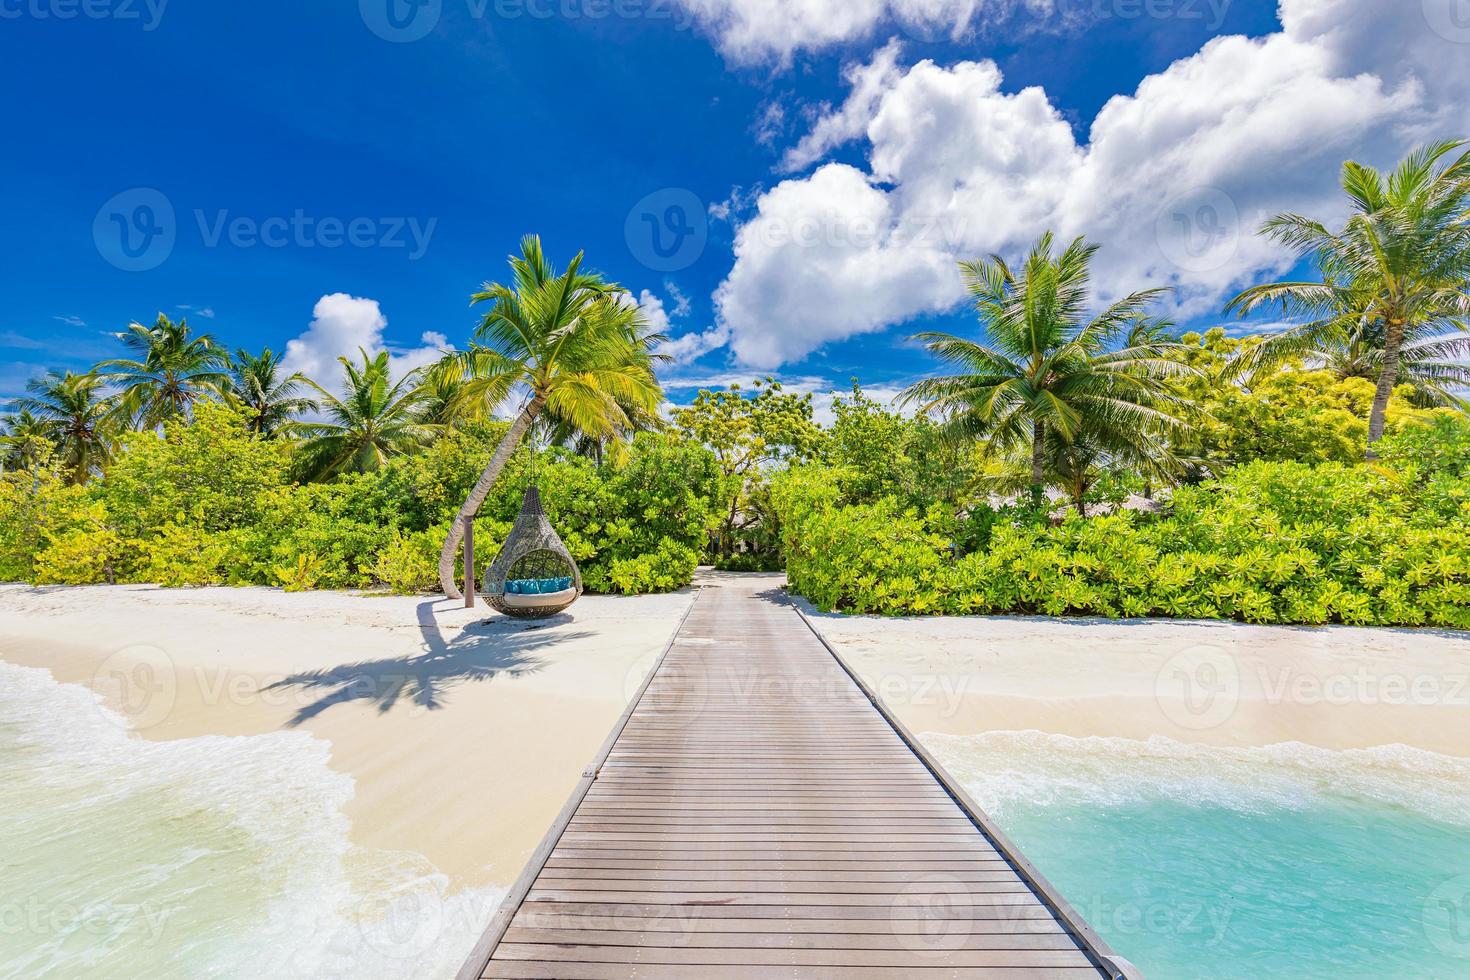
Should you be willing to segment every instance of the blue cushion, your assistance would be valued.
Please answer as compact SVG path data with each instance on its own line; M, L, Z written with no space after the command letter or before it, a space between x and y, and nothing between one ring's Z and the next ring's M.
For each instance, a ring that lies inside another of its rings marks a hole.
M571 590L574 586L574 579L570 577L560 579L560 584L561 586L560 591Z
M509 594L517 595L521 594L521 583L516 581L507 581L505 588L506 593Z

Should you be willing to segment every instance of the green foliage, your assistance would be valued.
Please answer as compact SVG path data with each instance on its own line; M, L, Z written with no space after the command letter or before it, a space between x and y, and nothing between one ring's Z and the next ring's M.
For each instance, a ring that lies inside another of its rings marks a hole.
M50 548L59 539L76 530L95 525L102 515L93 505L86 490L69 482L60 469L53 465L30 472L15 472L0 474L0 581L34 581L38 555ZM48 575L55 576L51 570L61 566L48 565Z
M310 591L321 587L323 572L323 562L316 554L303 553L295 556L294 562L277 567L273 572L285 591L289 593Z
M740 552L775 557L778 547L765 477L773 468L818 458L824 447L824 434L813 420L812 396L785 392L781 384L770 378L755 381L748 394L738 383L723 390L701 390L692 405L674 412L674 423L686 437L706 446L714 453L722 479L719 507L720 519L709 547L717 563L727 561Z
M1341 378L1331 371L1294 368L1265 375L1253 386L1238 382L1233 376L1235 359L1246 357L1261 343L1260 338L1229 338L1220 327L1203 334L1185 335L1183 359L1198 373L1184 376L1177 383L1182 395L1194 408L1192 424L1178 441L1178 453L1193 460L1197 474L1221 474L1230 466L1256 461L1350 462L1362 459L1374 394L1374 383L1362 377ZM1407 400L1413 389L1405 386L1388 404L1387 422L1390 433L1431 420L1435 414L1414 408Z
M821 607L894 615L1010 613L1123 617L1157 616L1290 623L1470 627L1470 513L1462 504L1470 487L1454 476L1460 504L1423 521L1426 500L1396 473L1357 466L1258 462L1239 468L1217 483L1179 490L1170 517L1150 518L1123 513L1092 519L1069 518L1056 527L1024 521L993 526L989 549L955 558L941 528L946 518L942 507L923 513L890 500L842 506L838 474L798 469L777 482L774 495L782 517L791 583Z
M69 514L64 524L56 530L44 534L44 546L35 557L32 578L37 584L73 584L84 585L109 583L114 580L113 565L122 548L119 538L105 523L105 509L98 503L83 504Z
M602 591L626 594L638 594L670 592L689 584L699 562L700 551L665 537L654 552L635 557L614 559L595 570L602 583Z
M142 540L184 514L202 530L213 532L248 526L261 519L261 494L285 486L290 448L250 433L245 416L215 403L200 403L189 420L177 415L165 425L162 439L152 431L131 433L124 440L125 448L96 489L117 529L126 538Z
M437 583L437 556L443 535L437 528L427 531L408 534L396 531L388 543L377 555L370 569L374 578L396 594L411 595L431 591Z
M829 462L846 470L844 489L849 498L869 502L889 495L917 507L932 499L954 503L973 488L985 466L981 445L972 441L949 439L938 424L925 415L907 418L872 399L854 382L850 395L834 400L835 421L830 429L826 449Z
M236 577L233 571L240 565L240 553L229 535L208 530L197 523L184 520L167 522L155 536L150 537L142 543L136 575L139 580L171 588L196 587L225 584Z

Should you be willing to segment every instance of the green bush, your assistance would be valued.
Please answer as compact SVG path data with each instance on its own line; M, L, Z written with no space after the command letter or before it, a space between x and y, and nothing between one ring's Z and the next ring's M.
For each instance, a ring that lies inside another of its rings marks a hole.
M1170 517L1152 518L1125 513L1090 519L1069 518L1057 527L1021 521L993 526L988 549L955 559L951 539L939 531L954 520L943 508L902 509L893 501L843 506L838 473L796 470L775 483L792 585L822 608L895 615L1007 613L1131 617L1231 618L1255 622L1470 627L1470 529L1462 505L1455 520L1423 520L1428 502L1401 474L1366 466L1259 462L1235 470L1218 482L1178 491ZM1443 475L1430 485L1446 486Z
M396 594L411 595L433 590L438 585L438 557L444 534L440 529L408 534L396 531L392 539L378 554L370 570L374 578Z
M92 504L73 513L66 529L45 533L45 547L36 554L31 579L38 584L67 584L88 585L114 582L115 578L114 565L123 547L120 539L105 523L105 509L99 504Z

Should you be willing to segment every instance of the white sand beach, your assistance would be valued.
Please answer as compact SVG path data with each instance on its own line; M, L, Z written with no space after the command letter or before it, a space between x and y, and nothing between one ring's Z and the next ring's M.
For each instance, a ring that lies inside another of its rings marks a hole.
M1444 755L1470 756L1470 634L1438 630L1276 627L1234 623L982 617L899 619L823 615L802 604L816 627L915 732L962 736L995 731L1033 731L1074 737L1155 738L1219 747L1259 747L1296 741L1331 751L1401 745Z
M421 854L457 887L505 886L512 882L688 608L693 593L634 598L586 597L567 614L540 624L508 621L482 604L475 611L445 600L325 593L288 594L266 589L163 590L149 587L39 588L0 585L0 660L49 670L58 682L90 685L145 738L161 741L213 735L247 736L298 729L330 744L331 768L352 776L356 791L346 807L353 843L370 849Z

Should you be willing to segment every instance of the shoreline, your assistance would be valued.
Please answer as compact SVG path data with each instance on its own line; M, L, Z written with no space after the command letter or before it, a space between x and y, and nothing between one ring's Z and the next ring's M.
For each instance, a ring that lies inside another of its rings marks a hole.
M1296 743L1334 751L1403 746L1450 757L1470 757L1470 632L1345 627L1262 626L1223 621L1052 619L1037 617L938 617L897 619L822 613L797 598L812 624L914 732L956 736L998 732L1034 732L1078 738L1101 737L1143 742L1155 737L1216 748L1257 748Z
M55 681L89 686L149 741L303 731L329 745L331 768L353 778L354 794L344 807L353 844L375 852L420 855L458 891L506 886L514 880L689 606L694 590L650 598L586 597L569 613L543 623L516 623L442 599L256 589L166 590L143 586L39 588L0 585L0 660L48 670ZM1260 748L1297 743L1337 751L1402 745L1451 758L1470 754L1470 634L1348 628L1264 627L1222 622L1060 620L996 617L897 619L820 614L796 597L815 627L917 735L948 737L1014 732L1146 742L1157 737L1209 748Z
M164 590L139 585L58 589L0 586L0 660L47 670L58 683L89 686L144 739L161 742L213 736L249 737L296 730L328 743L331 768L353 778L354 794L344 807L353 844L371 851L420 855L458 891L506 886L514 880L692 599L692 591L633 599L590 596L565 615L537 624L514 623L446 600L330 593L287 594L271 589Z

